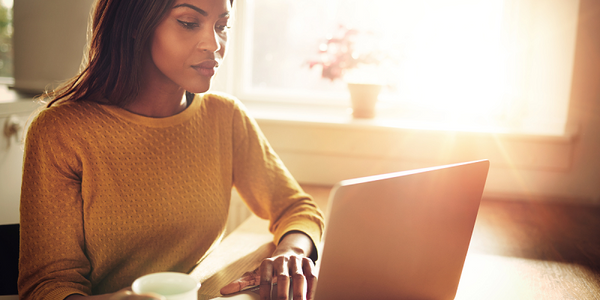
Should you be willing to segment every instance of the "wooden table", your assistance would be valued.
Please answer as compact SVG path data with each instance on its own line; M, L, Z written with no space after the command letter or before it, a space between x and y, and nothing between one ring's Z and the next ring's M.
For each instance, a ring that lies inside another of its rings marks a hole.
M567 206L505 201L483 201L479 213L457 294L455 300L478 299L504 300L509 299L527 300L534 299L552 300L557 299L600 299L600 213L600 208L571 208ZM190 274L202 282L200 300L218 297L220 288L239 277L245 272L254 270L273 251L272 236L267 229L267 222L253 216L235 230L203 261ZM329 189L316 187L312 190L307 189L315 198L320 206L324 207ZM584 253L585 259L573 254L574 250Z

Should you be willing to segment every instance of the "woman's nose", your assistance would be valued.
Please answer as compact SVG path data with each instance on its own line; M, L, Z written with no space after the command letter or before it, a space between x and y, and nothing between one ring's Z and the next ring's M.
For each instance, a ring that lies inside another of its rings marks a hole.
M220 39L221 41L221 39L214 29L208 29L204 30L202 35L198 44L198 48L203 51L217 52L221 47Z

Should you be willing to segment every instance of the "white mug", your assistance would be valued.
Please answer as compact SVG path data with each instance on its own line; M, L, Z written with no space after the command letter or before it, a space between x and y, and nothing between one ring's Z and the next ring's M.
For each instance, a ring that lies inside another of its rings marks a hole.
M201 284L188 274L173 272L160 272L146 275L135 280L132 285L133 292L137 294L150 293L158 294L164 297L168 300L197 300L198 296L198 290Z

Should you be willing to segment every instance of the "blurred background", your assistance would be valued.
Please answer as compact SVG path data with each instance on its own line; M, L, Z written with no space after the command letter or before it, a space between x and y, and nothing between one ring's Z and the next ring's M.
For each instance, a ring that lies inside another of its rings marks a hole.
M600 3L593 0L429 0L415 1L393 0L246 0L235 2L234 22L227 56L210 89L230 93L242 100L290 171L303 184L328 187L343 179L485 158L492 162L484 197L529 201L546 201L597 206L600 201ZM0 11L0 123L5 129L0 144L0 203L8 215L2 215L3 220L12 221L18 209L22 152L22 129L35 106L31 97L78 73L85 46L91 0L15 0L2 0ZM347 82L361 81L382 85L374 118L360 119L352 117ZM343 40L345 30L355 30L368 37L354 40L354 48L344 54L354 58L376 53L382 58L373 64L363 63L333 79L323 76L325 69L346 50L334 41Z

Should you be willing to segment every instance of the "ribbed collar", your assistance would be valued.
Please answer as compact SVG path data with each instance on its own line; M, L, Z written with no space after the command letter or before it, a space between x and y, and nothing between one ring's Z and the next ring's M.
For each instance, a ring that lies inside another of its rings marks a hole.
M101 109L121 119L140 125L152 127L167 127L177 125L185 122L193 117L197 113L201 106L202 99L204 98L204 94L196 94L193 99L192 103L183 111L175 115L167 117L161 118L149 117L136 114L117 106L109 105L99 105Z

